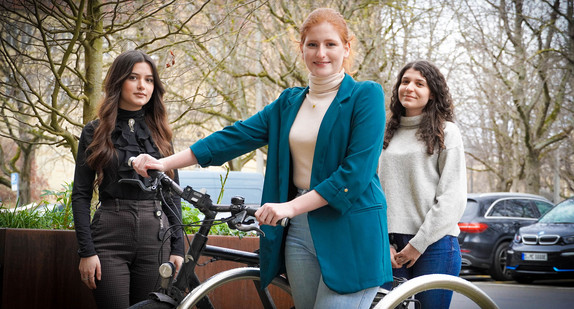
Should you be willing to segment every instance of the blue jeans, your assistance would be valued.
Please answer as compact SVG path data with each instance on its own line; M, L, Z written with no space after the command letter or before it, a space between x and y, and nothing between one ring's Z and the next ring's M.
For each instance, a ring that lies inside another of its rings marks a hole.
M420 276L430 274L445 274L458 276L461 268L461 256L460 249L457 237L447 235L431 245L425 251L411 268L404 267L393 270L393 276L409 279ZM451 301L453 292L449 290L436 289L419 293L414 297L421 302L421 308L429 308L438 309L443 308L448 309ZM397 252L403 249L415 235L395 234L389 234L391 244L397 245ZM382 286L389 289L391 285Z
M291 287L295 308L300 309L310 309L314 308L319 309L327 308L332 309L339 308L343 309L354 308L369 308L377 292L378 287L371 288L348 294L340 294L327 287L323 281L320 268L311 236L307 219L307 213L292 218L291 220L285 246L285 253L287 276Z

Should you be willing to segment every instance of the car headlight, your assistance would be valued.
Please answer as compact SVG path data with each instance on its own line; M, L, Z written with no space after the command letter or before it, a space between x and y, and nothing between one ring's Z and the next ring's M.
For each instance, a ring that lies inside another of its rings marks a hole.
M521 238L520 234L516 233L514 237L514 241L515 243L519 243L521 242Z
M572 236L567 236L563 237L564 242L567 244L573 244L574 242L574 235L570 235Z

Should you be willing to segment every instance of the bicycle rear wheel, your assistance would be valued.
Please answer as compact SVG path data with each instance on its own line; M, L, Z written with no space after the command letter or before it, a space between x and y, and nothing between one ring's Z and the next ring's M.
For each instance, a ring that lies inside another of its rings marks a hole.
M224 288L228 286L246 281L252 282L250 291L245 291L233 288L233 295L225 294L225 297L232 299L236 296L252 300L254 297L249 295L259 295L259 304L254 305L263 308L276 308L276 303L289 304L285 307L289 308L293 306L291 298L291 289L286 279L282 277L278 277L274 278L270 285L269 289L259 290L260 276L260 269L252 267L243 267L229 270L216 274L197 287L186 296L180 304L178 308L183 309L189 309L194 308L203 297L208 296L215 302L216 300L212 293L217 293L218 288ZM246 307L246 305L241 305L235 303L237 307ZM238 299L232 301L241 301Z

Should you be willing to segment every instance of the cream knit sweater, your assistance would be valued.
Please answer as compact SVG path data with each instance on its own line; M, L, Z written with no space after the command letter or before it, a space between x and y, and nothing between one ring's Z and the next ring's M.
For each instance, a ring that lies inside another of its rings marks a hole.
M379 165L379 176L387 199L388 211L387 209L388 232L415 235L409 243L421 253L430 245L446 235L458 236L459 232L458 223L465 209L467 188L465 158L461 134L457 126L451 122L445 123L445 148L438 154L437 150L430 157L426 152L426 147L423 142L417 139L416 132L422 119L422 115L413 117L402 117L400 126L387 147L382 153Z

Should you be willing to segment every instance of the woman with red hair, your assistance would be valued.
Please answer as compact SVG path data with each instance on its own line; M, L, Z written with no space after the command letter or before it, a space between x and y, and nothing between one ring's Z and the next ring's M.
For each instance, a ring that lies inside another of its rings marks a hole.
M203 166L220 165L240 155L268 145L268 152L262 206L255 214L266 235L260 239L261 284L266 287L274 277L286 271L296 308L369 308L380 284L392 281L386 222L386 201L376 172L377 163L382 147L385 118L383 89L379 84L370 81L358 82L351 77L351 36L344 19L337 11L330 9L317 9L311 13L301 27L300 51L309 73L309 86L286 89L275 101L253 116L216 132L197 142L189 148L172 156L158 160L142 154L132 164L143 177L147 175L146 169L168 170L198 163ZM291 218L289 228L277 227L276 222L285 217Z

